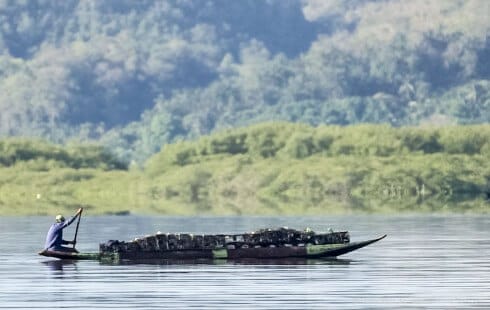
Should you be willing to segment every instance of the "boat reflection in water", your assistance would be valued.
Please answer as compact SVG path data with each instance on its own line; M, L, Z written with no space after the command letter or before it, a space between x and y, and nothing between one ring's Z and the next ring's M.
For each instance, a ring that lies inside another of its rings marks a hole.
M55 260L51 260L40 262L43 264L48 267L51 271L62 271L67 267L71 267L68 269L77 269L77 264L78 260L68 259L59 259Z

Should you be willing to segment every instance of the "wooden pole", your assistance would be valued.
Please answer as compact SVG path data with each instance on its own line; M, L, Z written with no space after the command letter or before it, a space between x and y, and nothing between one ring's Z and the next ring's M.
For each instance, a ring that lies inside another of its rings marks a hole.
M81 217L83 210L83 209L82 207L78 218L75 234L73 242L73 249L75 249L75 247L78 231Z

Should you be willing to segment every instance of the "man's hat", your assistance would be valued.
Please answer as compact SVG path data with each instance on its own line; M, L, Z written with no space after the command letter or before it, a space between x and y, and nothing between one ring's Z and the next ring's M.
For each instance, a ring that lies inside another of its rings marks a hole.
M64 215L58 214L55 219L56 219L56 222L61 223L59 222L64 222L65 220L66 219L62 216Z

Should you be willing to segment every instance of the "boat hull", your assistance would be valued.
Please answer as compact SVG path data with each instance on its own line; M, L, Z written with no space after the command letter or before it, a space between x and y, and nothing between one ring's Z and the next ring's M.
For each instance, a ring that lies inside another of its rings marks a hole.
M385 235L378 238L361 242L355 242L340 244L309 245L301 246L277 247L265 247L230 249L223 248L221 249L208 250L204 249L200 250L184 250L162 251L148 251L118 252L112 253L106 257L111 256L113 260L130 260L134 261L141 260L175 260L198 259L226 259L230 260L239 259L275 259L298 258L333 258L367 246L386 237Z
M52 251L44 250L38 253L39 255L66 260L100 260L117 262L118 261L172 260L200 260L198 259L211 260L221 259L228 260L255 259L255 260L266 259L283 259L300 258L304 259L333 258L351 252L369 245L378 241L386 237L386 234L378 238L360 242L354 242L338 244L309 245L301 246L277 247L256 247L232 249L221 248L217 249L185 250L159 251L141 251L125 252L103 253L84 253Z
M44 250L37 253L42 256L56 258L66 260L98 260L100 257L99 253L88 253L70 252L56 251Z

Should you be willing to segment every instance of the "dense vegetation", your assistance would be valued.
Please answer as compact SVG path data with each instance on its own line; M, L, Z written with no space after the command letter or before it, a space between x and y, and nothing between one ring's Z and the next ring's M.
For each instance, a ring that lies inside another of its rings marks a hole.
M1 147L12 155L1 157L0 178L0 214L53 214L62 210L70 212L82 205L89 209L92 214L125 212L177 214L316 214L358 212L422 212L426 211L475 212L489 212L490 178L490 125L394 128L386 125L328 126L313 127L299 124L274 122L220 132L194 141L179 142L169 145L146 162L144 170L133 167L128 170L114 163L114 159L102 156L92 147L72 158L70 148L61 148L47 143L9 140L0 142Z
M111 170L115 169L126 170L128 165L117 159L104 148L96 145L71 145L64 147L47 143L39 140L17 139L12 138L10 139L0 140L0 167L22 166L32 170L43 170L47 171L53 168L71 168L75 169L86 168L92 168L106 170Z
M107 146L121 159L142 163L166 143L192 138L229 128L274 120L306 123L311 125L332 124L385 123L397 126L429 123L470 124L487 123L490 119L490 50L488 13L490 2L486 0L405 1L401 0L362 1L308 0L227 1L79 0L51 1L39 0L21 1L4 0L0 4L0 136L37 136L56 142L96 140Z

